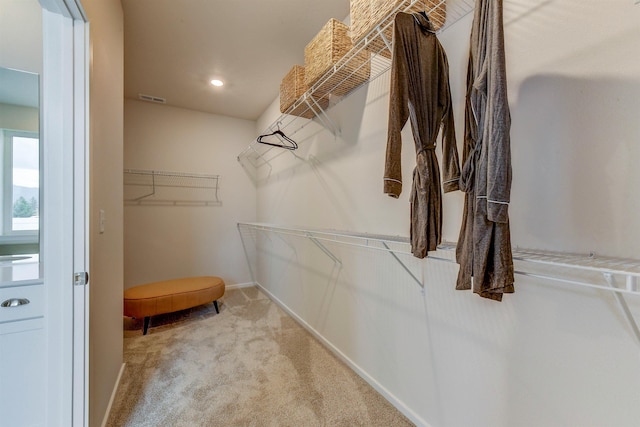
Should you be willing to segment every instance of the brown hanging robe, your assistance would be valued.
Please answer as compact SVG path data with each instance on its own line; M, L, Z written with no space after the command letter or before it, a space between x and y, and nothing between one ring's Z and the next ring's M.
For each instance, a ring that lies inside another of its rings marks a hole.
M467 88L463 158L463 169L459 187L465 192L463 221L456 251L456 258L460 266L456 289L470 289L473 276L473 291L483 297L500 301L504 293L513 293L514 271L510 238L508 211L512 175L509 132L511 122L507 96L502 6L502 0L477 0L471 34L471 45L467 76Z
M447 57L435 34L427 17L421 14L409 14L400 12L395 16L394 26L388 134L383 192L397 199L402 190L401 153L401 130L410 117L417 158L410 199L411 203L411 221L410 236L413 256L424 259L428 251L433 251L441 241L442 223L442 202L440 173L435 151L436 141L441 124L443 128L442 148L444 182L442 186L445 192L459 189L460 170L455 135L449 80L449 73Z

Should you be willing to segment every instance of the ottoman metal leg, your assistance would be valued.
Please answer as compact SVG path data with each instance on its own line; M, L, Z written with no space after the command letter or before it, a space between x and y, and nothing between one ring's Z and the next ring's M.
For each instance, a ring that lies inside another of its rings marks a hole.
M214 302L213 300L213 303L217 314L218 313L219 315L219 309L218 304L216 299Z
M144 316L143 334L144 335L146 335L148 330L150 320L150 316L146 316L145 318Z

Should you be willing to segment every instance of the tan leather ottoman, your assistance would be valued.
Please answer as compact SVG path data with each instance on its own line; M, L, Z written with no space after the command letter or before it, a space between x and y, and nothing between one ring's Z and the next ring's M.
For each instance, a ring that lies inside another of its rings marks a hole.
M124 316L136 318L144 318L144 325L143 334L146 335L149 325L150 316L173 312L190 308L213 301L217 313L219 313L217 300L224 295L225 283L221 278L213 276L202 276L176 279L157 282L135 286L124 291Z

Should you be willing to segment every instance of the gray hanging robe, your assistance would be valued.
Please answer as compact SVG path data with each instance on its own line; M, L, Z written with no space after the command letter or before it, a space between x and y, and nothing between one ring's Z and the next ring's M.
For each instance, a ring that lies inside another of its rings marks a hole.
M513 293L514 271L510 238L508 211L512 175L509 132L511 122L507 94L502 5L502 0L477 0L471 34L471 46L467 74L467 90L463 155L463 169L459 187L466 193L461 231L456 250L456 259L460 266L456 289L470 289L473 276L473 291L483 297L500 301L504 293Z
M442 186L445 192L459 189L460 170L455 135L449 80L449 73L447 57L434 32L429 20L421 14L397 13L394 22L394 26L388 133L384 182L384 192L392 197L398 198L402 190L401 153L401 131L410 117L416 153L416 164L411 192L411 221L410 236L413 256L424 259L428 251L433 251L441 241L442 223L442 202L440 173L435 151L437 137L442 124L443 129L442 148L444 182Z

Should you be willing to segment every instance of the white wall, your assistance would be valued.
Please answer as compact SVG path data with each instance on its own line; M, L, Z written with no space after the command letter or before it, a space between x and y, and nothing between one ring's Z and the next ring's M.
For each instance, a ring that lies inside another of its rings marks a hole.
M21 130L36 132L39 130L39 112L38 108L27 107L0 103L0 128L8 129Z
M344 265L339 268L308 240L260 234L257 281L351 361L417 424L436 426L634 426L640 417L640 383L639 346L611 294L516 276L516 294L506 296L502 303L484 300L471 293L453 290L458 266L437 261L404 258L410 268L424 279L426 294L387 253L327 244ZM596 1L504 0L509 95L513 122L511 134L514 178L510 214L513 246L637 258L640 248L639 189L640 125L636 117L640 108L640 8L630 0ZM342 135L337 139L313 124L295 136L302 147L295 154L283 153L258 171L258 220L264 222L407 236L409 231L408 190L397 201L382 194L389 79L385 74L332 109L330 114L341 124ZM461 149L464 87L471 15L439 35L449 57L459 143ZM457 241L461 219L463 194L444 195L444 240ZM403 175L407 189L416 160L409 126L404 130ZM258 122L257 131L262 131L278 114L275 102ZM640 320L640 300L629 296L632 311Z
M90 412L89 416L90 426L101 426L122 365L123 223L122 188L123 140L123 92L124 80L123 63L124 59L123 16L120 0L82 0L83 6L90 22L91 63L90 68L90 199L90 272L89 290L90 294L89 379ZM106 220L104 233L99 232L98 213L101 209L105 211Z
M221 206L165 206L125 205L125 288L149 282L189 276L212 275L222 277L228 285L251 281L236 225L237 221L254 221L256 213L256 190L235 157L254 136L255 122L204 113L134 100L125 100L125 168L215 175L219 175L219 196L222 202Z

